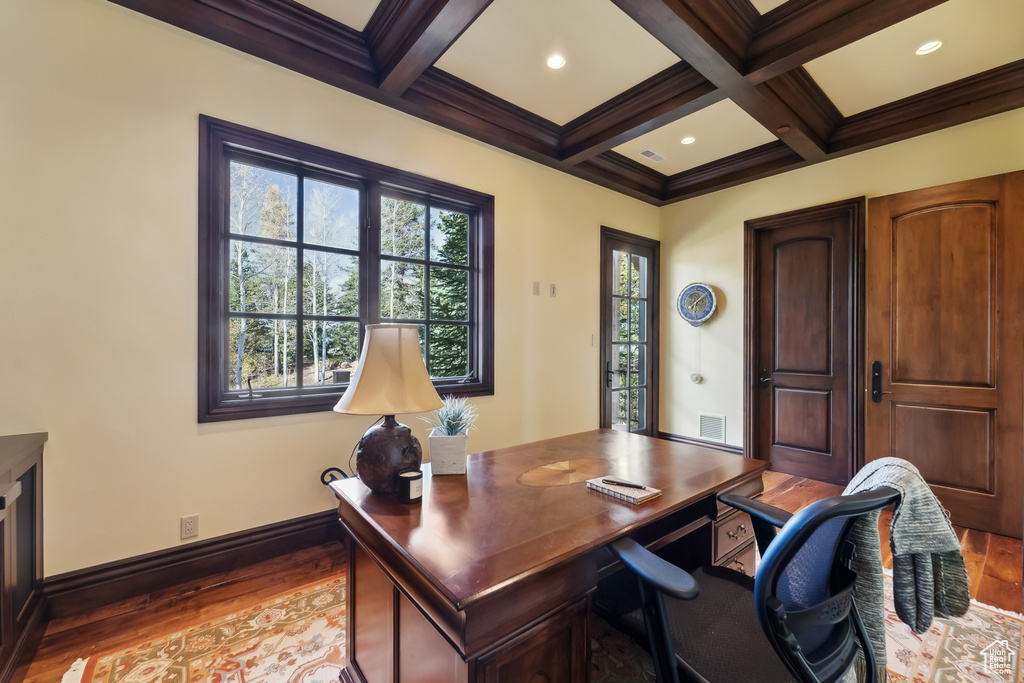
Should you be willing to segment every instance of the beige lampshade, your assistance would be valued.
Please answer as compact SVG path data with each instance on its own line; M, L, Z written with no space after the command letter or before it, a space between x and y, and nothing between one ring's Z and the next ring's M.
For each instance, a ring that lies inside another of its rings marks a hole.
M334 408L336 412L361 415L389 415L423 412L440 408L442 401L432 384L421 355L417 326L405 324L374 324L366 326L366 334L358 366L348 388Z

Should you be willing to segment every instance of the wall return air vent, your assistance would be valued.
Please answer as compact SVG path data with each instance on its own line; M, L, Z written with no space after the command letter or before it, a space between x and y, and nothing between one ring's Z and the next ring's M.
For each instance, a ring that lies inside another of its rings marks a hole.
M664 161L665 157L649 149L645 149L638 154L654 162Z
M699 430L700 438L710 441L725 443L725 415L719 415L699 413Z

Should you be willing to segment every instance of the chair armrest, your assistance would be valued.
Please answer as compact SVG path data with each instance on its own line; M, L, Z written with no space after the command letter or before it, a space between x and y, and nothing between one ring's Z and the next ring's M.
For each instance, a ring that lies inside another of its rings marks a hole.
M759 552L763 557L776 533L775 529L783 527L792 517L791 513L765 503L734 494L725 493L718 496L721 501L750 515Z
M786 524L793 515L786 511L771 505L752 499L734 494L724 493L719 496L720 500L733 507L750 514L752 518L760 519L771 524L779 529Z
M687 572L654 554L627 537L610 544L610 549L620 560L643 580L661 592L677 599L693 599L699 595L699 587L694 578Z

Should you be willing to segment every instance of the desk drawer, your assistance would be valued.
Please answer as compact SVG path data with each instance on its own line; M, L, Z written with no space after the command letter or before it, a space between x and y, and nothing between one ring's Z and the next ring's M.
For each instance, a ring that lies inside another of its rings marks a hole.
M750 543L742 550L732 557L723 562L721 566L734 570L748 576L754 576L756 569L756 544Z
M715 537L714 560L716 564L727 556L743 543L753 538L753 528L750 517L747 513L737 511L715 522Z

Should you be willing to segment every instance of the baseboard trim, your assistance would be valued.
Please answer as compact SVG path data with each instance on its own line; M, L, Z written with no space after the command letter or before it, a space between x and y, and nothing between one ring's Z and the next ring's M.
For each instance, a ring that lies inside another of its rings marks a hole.
M658 438L671 441L708 448L742 456L743 454L743 447L691 437L665 432L658 432Z
M336 508L327 511L189 544L45 578L43 582L43 592L49 604L49 619L71 616L122 600L147 594L175 584L243 567L256 562L343 538Z

